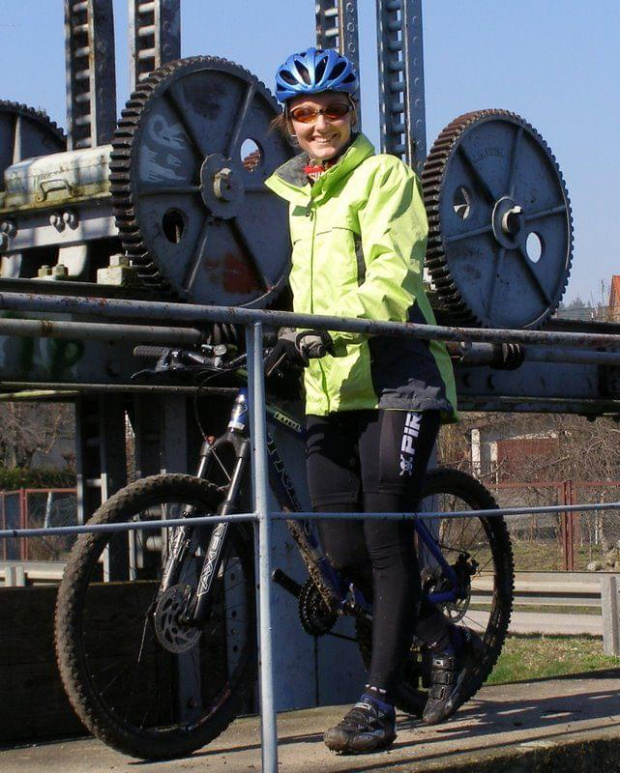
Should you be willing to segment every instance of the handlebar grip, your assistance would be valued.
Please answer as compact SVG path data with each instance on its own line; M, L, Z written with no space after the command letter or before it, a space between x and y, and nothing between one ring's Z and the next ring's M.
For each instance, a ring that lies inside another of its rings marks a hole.
M170 350L170 347L162 347L147 345L139 345L134 348L133 351L134 356L144 359L159 359L165 353Z
M327 347L325 342L320 335L309 333L304 336L301 343L301 348L303 353L308 359L321 358L325 356L327 352Z

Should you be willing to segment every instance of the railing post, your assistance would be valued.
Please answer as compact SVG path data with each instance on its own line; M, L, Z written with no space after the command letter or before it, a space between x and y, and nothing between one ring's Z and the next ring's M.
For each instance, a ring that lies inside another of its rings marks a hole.
M7 527L6 521L5 498L5 492L0 490L0 529L5 530ZM6 540L0 540L0 559L5 560L8 558L8 549Z
M573 513L570 511L565 511L561 513L561 528L563 561L563 569L566 571L574 571L574 524ZM571 481L565 479L562 486L562 504L567 505L572 505L572 490Z
M255 539L258 573L258 596L260 688L262 773L277 773L277 732L274 696L271 605L271 536L272 528L269 504L265 403L262 348L262 326L260 322L246 328L246 341L248 357L250 398L250 417L252 452L252 470L254 490L255 511L258 517L258 525L255 529Z
M601 598L603 625L603 634L604 654L612 656L616 656L620 655L620 586L618 582L618 575L605 573L600 575Z
M27 497L24 489L20 488L18 494L19 500L19 519L21 528L25 529L29 528L27 506ZM28 540L23 537L20 541L20 557L22 561L28 561L29 544Z

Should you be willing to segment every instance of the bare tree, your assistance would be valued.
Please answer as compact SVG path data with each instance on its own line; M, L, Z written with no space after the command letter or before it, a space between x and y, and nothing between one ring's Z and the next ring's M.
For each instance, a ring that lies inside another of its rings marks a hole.
M66 466L73 467L75 460L75 453L69 441L75 437L75 424L73 406L62 403L32 403L8 402L0 404L0 464L6 467L16 467L29 468L36 453L49 455L60 440L64 441L62 453Z

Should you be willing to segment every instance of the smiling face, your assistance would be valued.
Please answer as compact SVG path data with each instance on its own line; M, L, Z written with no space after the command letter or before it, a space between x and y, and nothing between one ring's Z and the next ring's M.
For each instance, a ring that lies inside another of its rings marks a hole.
M311 159L326 161L335 158L350 141L354 115L353 110L340 118L331 120L322 114L317 115L314 122L306 123L296 120L291 114L291 123L301 149L307 153ZM310 110L323 110L335 105L350 105L350 101L346 94L335 92L324 92L307 97L303 96L294 98L289 105L289 111L293 111L297 108L306 108Z

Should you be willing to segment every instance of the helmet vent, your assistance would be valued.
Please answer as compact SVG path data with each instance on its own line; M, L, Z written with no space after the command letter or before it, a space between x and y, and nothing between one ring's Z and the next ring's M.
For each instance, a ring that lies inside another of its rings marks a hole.
M298 71L302 79L306 84L311 85L312 83L312 79L308 70L303 64L299 63L298 62L297 67Z
M347 62L341 61L336 64L333 68L331 74L331 78L335 79L340 77L347 66ZM347 78L344 80L349 80L350 76Z
M289 84L294 85L297 83L296 79L289 73L282 69L279 73L279 77L285 82Z

